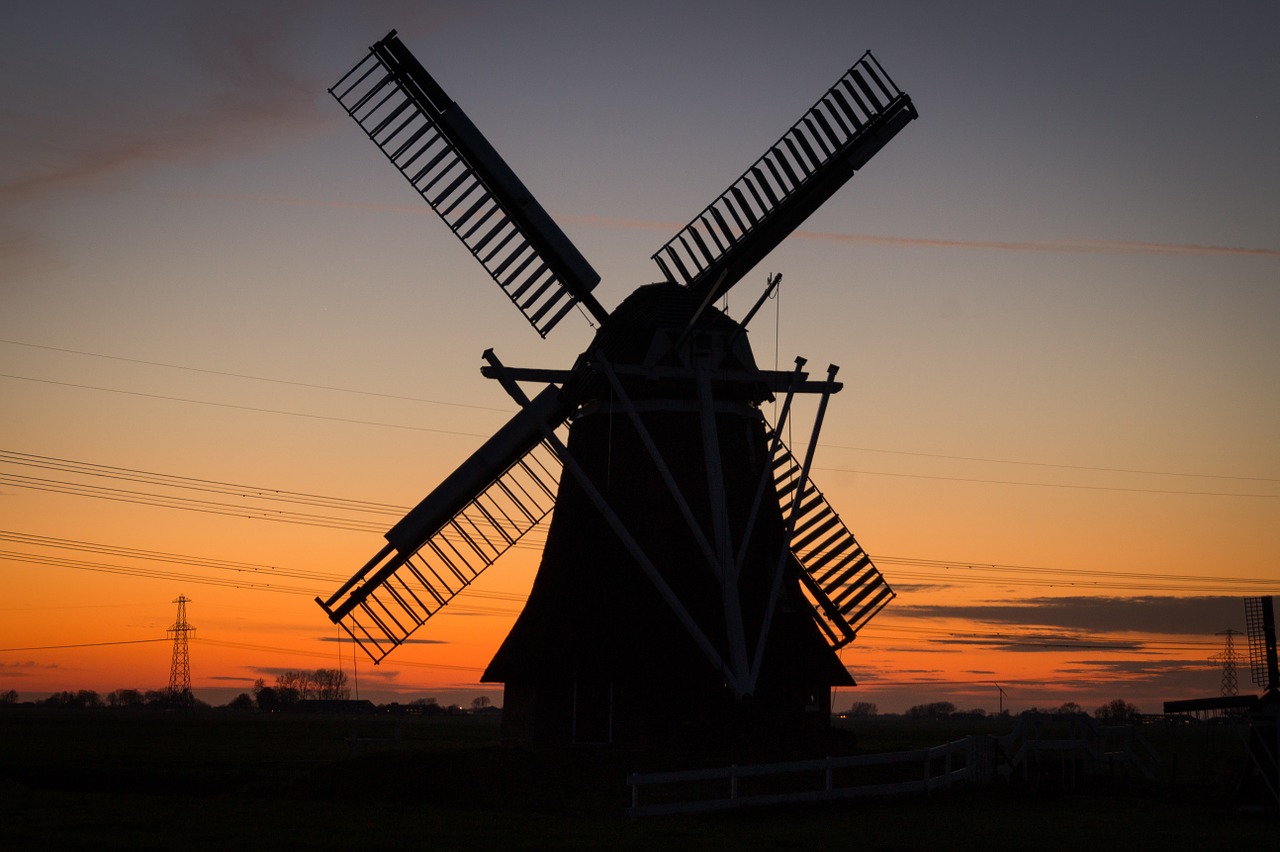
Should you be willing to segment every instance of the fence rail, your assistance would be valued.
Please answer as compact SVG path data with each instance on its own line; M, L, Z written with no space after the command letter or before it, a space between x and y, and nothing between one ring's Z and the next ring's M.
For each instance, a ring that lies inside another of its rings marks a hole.
M694 770L631 774L626 781L631 789L630 816L649 816L722 810L752 806L929 792L959 783L987 785L999 778L1033 784L1059 774L1068 782L1077 782L1103 769L1130 771L1151 780L1158 755L1134 725L1105 726L1083 714L1026 713L1020 716L1012 731L1003 737L972 735L930 749Z
M628 778L632 802L627 814L634 817L726 810L740 807L922 792L948 787L960 782L986 783L993 775L995 740L985 736L972 736L936 747L904 752L824 758L790 762L719 767L710 769L632 774ZM900 768L914 779L857 783L856 770L883 766ZM744 793L743 779L766 779L774 783L774 789ZM667 787L663 801L642 803L641 790ZM707 790L707 796L689 796L689 789Z

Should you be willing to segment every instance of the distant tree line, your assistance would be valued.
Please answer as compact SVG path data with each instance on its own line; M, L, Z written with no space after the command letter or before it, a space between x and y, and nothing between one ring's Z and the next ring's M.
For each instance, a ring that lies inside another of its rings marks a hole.
M176 695L167 690L116 689L104 696L93 690L56 691L38 704L46 706L72 708L97 708L101 707L124 708L192 706L203 703L197 701L188 693ZM10 690L13 697L11 702L0 697L0 704L17 702L17 692Z
M976 708L965 711L960 710L955 704L947 700L912 706L904 715L909 718L924 719L969 718L982 718L987 716L987 711L982 708Z
M922 719L938 719L983 717L987 715L986 711L980 708L960 712L952 702L938 701L913 706L906 711L905 716L909 718ZM1093 716L1105 724L1134 724L1140 720L1141 714L1136 706L1122 699L1115 699L1095 709ZM1066 714L1085 712L1082 706L1073 701L1068 701L1057 707L1048 709L1033 708L1024 712L1033 713ZM870 712L856 712L857 704L847 715L875 715L875 705L870 705Z
M351 693L344 674L334 670L321 669L313 671L291 670L279 674L274 685L268 686L262 678L256 681L252 693L243 693L217 709L194 697L190 692L174 695L165 690L118 689L104 695L92 690L58 691L41 700L25 703L43 707L81 709L184 709L277 712L304 708L302 702L316 700L348 700ZM468 709L458 705L441 706L434 697L417 698L405 704L395 702L376 706L381 713L435 716L468 714L485 715L501 714L501 708L493 706L488 696L473 698ZM0 692L0 706L18 704L20 696L15 689ZM374 707L370 702L362 702L368 710Z

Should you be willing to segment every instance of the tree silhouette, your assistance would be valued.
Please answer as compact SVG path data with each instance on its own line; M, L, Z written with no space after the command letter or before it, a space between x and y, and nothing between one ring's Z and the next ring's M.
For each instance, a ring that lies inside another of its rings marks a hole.
M1117 698L1096 709L1094 713L1095 718L1102 722L1109 724L1129 724L1137 722L1140 714L1136 706L1122 699Z
M916 705L910 708L905 715L911 718L922 718L935 719L944 718L956 712L956 707L952 702L940 701L926 704Z

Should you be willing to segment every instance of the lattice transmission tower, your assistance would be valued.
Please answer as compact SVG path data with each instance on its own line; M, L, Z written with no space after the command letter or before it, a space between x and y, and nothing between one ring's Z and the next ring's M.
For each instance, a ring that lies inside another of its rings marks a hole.
M1224 650L1210 658L1222 662L1222 677L1221 696L1238 696L1238 683L1236 667L1237 662L1242 659L1242 655L1238 654L1234 647L1234 636L1244 635L1233 629L1228 629L1215 634L1225 637Z
M168 688L168 694L172 702L185 706L190 706L194 703L191 688L189 647L188 635L196 629L187 622L186 605L190 600L181 595L173 602L177 604L177 614L175 623L166 631L173 639L173 649Z

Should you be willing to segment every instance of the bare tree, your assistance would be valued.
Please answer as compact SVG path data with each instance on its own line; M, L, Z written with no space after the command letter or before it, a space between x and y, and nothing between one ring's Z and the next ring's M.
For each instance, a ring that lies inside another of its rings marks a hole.
M315 697L314 673L306 670L288 670L276 675L276 689L281 700L285 702L310 699Z
M1095 718L1102 722L1116 725L1137 723L1140 713L1136 706L1122 699L1117 698L1096 709L1094 713Z
M316 698L332 700L345 700L349 698L351 690L347 685L347 677L344 671L333 669L318 669L311 673L311 678Z
M846 713L847 716L860 717L865 717L876 716L878 713L878 708L875 703L863 701L854 702Z
M106 699L109 706L114 707L139 707L144 705L145 701L143 694L140 690L134 689L117 689L108 694Z

